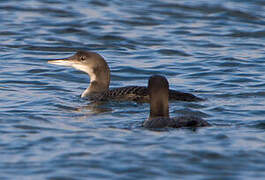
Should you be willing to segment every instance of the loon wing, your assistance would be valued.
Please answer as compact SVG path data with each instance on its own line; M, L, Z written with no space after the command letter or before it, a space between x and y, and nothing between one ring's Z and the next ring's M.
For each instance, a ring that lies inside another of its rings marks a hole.
M202 101L203 99L196 96L190 93L179 92L179 91L169 89L169 100L185 101L191 102L194 101Z
M193 116L179 116L181 117L174 118L175 122L176 122L176 126L177 128L180 127L200 127L211 126L208 122L199 117Z
M123 100L128 100L142 102L149 102L148 88L141 86L127 86L125 87L111 89L103 93L99 98L99 100L106 100L110 99Z
M123 87L111 89L101 94L94 97L93 99L101 101L105 101L110 99L123 100L128 100L140 102L149 102L150 98L149 97L148 88L143 86L125 86L127 87ZM204 100L200 98L195 96L195 95L189 93L185 93L173 90L169 90L169 100L186 101L190 102L193 101L197 101Z

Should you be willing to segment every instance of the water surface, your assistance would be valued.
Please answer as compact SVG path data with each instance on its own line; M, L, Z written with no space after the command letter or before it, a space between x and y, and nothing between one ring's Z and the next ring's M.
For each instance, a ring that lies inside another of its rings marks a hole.
M21 1L13 1L1 0L0 5L0 118L0 179L133 179L139 178L144 179L262 179L265 175L265 117L265 78L264 74L265 68L265 3L261 0L248 1L228 0L212 1L208 0L190 1L159 0L141 1L118 0L104 1L37 0ZM201 102L170 102L170 116L191 114L204 118L214 126L208 128L200 128L195 131L188 129L168 129L161 131L151 131L141 127L149 112L149 104L139 104L132 102L114 102L95 104L80 98L80 94L88 86L89 78L86 74L70 68L48 64L47 60L69 56L78 50L86 50L98 52L106 59L111 69L111 88L129 85L146 85L149 75L160 74L167 76L172 89L192 93L208 100Z

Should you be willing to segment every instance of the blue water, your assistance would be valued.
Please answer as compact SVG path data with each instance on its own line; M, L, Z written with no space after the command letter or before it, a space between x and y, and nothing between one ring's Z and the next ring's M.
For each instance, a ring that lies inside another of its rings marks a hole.
M0 159L0 179L47 179L51 180L102 179L263 179L265 175L265 68L265 2L261 0L246 1L232 0L198 0L194 1L154 0L145 1L115 0L104 1L40 0L1 0L0 5ZM111 88L129 85L146 85L149 76L153 74L161 74L166 76L172 89L192 93L208 100L201 102L170 102L170 113L172 117L180 115L192 114L203 118L214 126L207 128L200 128L195 131L188 129L171 129L160 131L151 131L141 127L142 122L149 116L149 105L130 102L113 102L97 104L81 99L80 95L88 85L89 77L85 74L74 69L48 64L47 60L70 56L78 50L86 50L98 52L105 58L111 69Z

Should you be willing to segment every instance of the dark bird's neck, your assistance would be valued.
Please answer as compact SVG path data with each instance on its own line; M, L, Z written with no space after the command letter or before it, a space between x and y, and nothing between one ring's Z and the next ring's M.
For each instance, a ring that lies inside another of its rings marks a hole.
M168 99L168 92L164 92L169 90L163 90L161 91L155 92L151 92L150 97L150 111L149 120L150 118L163 117L169 117Z

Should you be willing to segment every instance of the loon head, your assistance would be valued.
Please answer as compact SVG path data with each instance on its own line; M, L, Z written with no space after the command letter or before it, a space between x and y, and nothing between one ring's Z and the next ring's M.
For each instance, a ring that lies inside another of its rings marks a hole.
M70 66L76 69L87 73L90 77L90 87L82 94L82 98L91 92L98 92L107 90L109 88L110 78L110 70L108 65L102 56L101 57L98 53L85 51L78 51L78 52L74 54L74 55L67 58L52 60L48 61L48 63L58 65L66 66Z
M162 117L169 117L168 103L169 91L169 85L167 79L163 76L158 75L154 75L150 77L148 83L148 89L150 97L150 112L149 119L153 118Z

